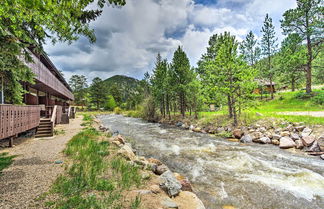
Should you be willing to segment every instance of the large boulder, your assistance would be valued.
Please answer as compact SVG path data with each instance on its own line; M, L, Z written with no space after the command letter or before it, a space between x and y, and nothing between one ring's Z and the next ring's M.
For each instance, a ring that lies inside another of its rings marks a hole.
M295 147L296 145L294 141L289 137L285 136L285 137L280 138L280 142L279 147L284 149L291 148Z
M260 138L264 136L263 135L261 132L256 131L252 133L250 133L250 134L252 138L253 143L255 140Z
M121 149L116 153L119 155L123 157L128 160L133 161L137 160L136 159L136 156L133 151L131 147L129 145L125 144L125 145L121 147Z
M304 146L302 140L296 140L295 142L297 150L298 149L302 149Z
M188 209L205 209L205 207L201 200L197 197L197 195L191 192L187 191L181 191L178 196L174 199L176 201L179 206L179 208Z
M235 129L236 130L233 130L232 134L234 135L232 136L238 139L240 139L243 135L243 131L240 129Z
M169 171L169 169L166 165L162 164L162 165L157 166L155 173L155 174L160 175L167 171Z
M324 151L324 135L320 136L318 139L318 143L320 147L321 151Z
M308 147L308 146L312 145L315 140L315 137L311 135L309 136L304 136L302 137L302 141L304 145L304 146Z
M307 127L306 128L305 127L301 133L302 138L303 137L308 136L312 133L312 129L311 129Z
M160 182L161 180L160 186L170 197L174 197L174 196L178 195L182 187L181 183L177 180L174 174L169 170L165 172L160 176Z
M306 149L306 151L311 152L320 152L321 150L319 146L317 141L314 141L311 146Z
M295 141L300 139L299 135L296 133L292 133L291 136L291 138Z
M258 143L265 144L270 144L271 142L270 138L268 137L262 137L260 138L254 139L253 141Z
M252 141L252 137L248 134L246 135L244 135L240 140L241 143L251 143Z
M295 127L295 128L298 132L302 132L304 130L305 126L303 125L299 126Z

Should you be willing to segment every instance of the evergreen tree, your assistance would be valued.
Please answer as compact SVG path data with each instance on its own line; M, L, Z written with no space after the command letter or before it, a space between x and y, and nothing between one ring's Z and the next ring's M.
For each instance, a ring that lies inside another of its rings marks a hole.
M275 35L275 30L274 26L272 22L272 19L267 13L264 22L264 24L261 31L263 34L261 42L262 54L266 57L267 61L267 67L263 69L265 69L265 71L261 72L264 76L268 78L270 83L270 87L271 99L275 98L274 97L273 81L275 73L273 69L271 59L275 52L276 52L277 46L276 41L277 43L277 39Z
M324 20L323 16L324 12L323 0L297 0L297 8L287 10L283 15L284 20L281 20L281 26L285 34L293 33L297 33L306 43L307 47L307 63L305 68L306 76L306 92L311 94L312 88L312 62L316 56L323 48L323 26Z
M74 102L79 105L81 104L82 106L82 110L85 103L85 99L87 92L87 90L88 86L86 77L83 75L72 75L72 76L69 81L69 84L73 92L75 99L75 101Z
M106 89L102 81L103 80L98 77L97 77L92 80L92 83L90 87L90 99L91 103L95 104L98 111L102 105L106 100Z
M245 61L246 61L250 64L249 65L253 66L259 58L261 53L260 50L262 50L258 47L257 46L257 41L252 31L250 31L240 45L240 47L241 53Z
M186 108L187 104L186 98L187 88L188 85L191 81L191 76L190 63L188 58L186 54L180 46L179 46L175 52L172 61L171 68L171 72L170 72L172 83L174 87L174 89L178 98L179 106L180 111L182 116L185 117Z

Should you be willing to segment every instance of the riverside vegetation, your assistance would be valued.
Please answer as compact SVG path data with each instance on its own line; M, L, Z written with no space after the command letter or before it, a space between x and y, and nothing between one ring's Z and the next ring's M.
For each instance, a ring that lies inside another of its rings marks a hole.
M203 209L204 207L201 201L197 198L195 194L191 193L192 189L190 182L184 177L178 174L174 174L160 161L152 158L148 159L136 155L131 146L122 135L114 135L113 137L111 132L103 126L89 114L85 114L83 123L84 129L72 138L68 143L64 153L67 157L66 172L55 181L50 191L39 198L40 204L50 208L128 208L132 209L139 208L170 208L168 207L198 208Z

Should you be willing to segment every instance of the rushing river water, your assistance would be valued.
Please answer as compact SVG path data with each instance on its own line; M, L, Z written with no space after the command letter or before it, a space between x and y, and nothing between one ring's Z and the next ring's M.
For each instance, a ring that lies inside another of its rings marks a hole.
M114 131L118 131L123 135L133 139L138 154L148 157L153 157L161 160L172 170L188 177L193 184L195 191L208 209L221 208L225 205L230 205L236 208L246 208L251 209L256 208L279 209L290 208L288 209L324 208L324 162L317 157L311 157L293 154L272 145L244 144L229 141L205 134L195 133L182 129L169 127L158 124L148 123L140 119L125 117L118 115L105 115L99 117L105 125Z

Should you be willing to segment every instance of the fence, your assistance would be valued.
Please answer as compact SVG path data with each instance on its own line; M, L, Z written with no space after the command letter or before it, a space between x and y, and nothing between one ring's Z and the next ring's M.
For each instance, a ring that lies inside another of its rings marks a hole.
M2 139L14 136L18 134L37 127L38 125L39 127L40 117L40 107L38 106L27 106L7 105L0 105L0 139Z

